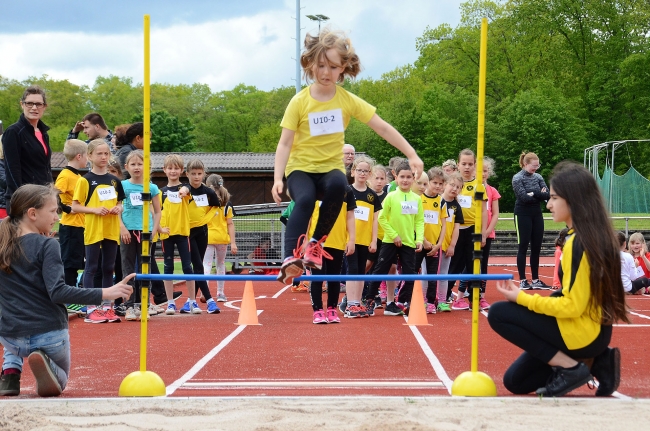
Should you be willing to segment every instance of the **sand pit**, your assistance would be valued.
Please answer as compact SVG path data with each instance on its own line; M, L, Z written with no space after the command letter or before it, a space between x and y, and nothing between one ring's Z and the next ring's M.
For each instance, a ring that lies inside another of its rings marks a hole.
M650 421L650 400L635 400L564 398L557 399L511 398L474 399L448 398L344 397L304 398L221 398L113 399L10 400L5 398L0 403L0 429L15 431L127 431L236 430L240 431L311 430L374 430L407 431L430 430L451 431L470 430L543 431L556 430L589 431L622 429L626 431L646 430Z

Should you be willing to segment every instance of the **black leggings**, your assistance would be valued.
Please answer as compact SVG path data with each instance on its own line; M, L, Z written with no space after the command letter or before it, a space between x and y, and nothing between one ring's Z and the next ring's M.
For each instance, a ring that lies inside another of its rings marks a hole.
M188 237L180 235L172 235L162 241L162 247L164 259L164 274L174 274L174 246L176 246L182 265L182 270L184 274L194 274L191 262L189 239Z
M650 285L650 281L648 278L644 277L640 277L632 281L632 288L630 292L631 293L633 294L639 290L643 288L648 288Z
M548 362L560 351L577 360L596 357L606 349L611 339L612 325L602 325L600 333L594 341L585 347L574 350L568 349L562 337L555 317L536 313L518 304L506 301L502 301L491 305L488 315L488 321L493 330L507 340L524 350L523 354L509 367L504 376L504 386L511 392L515 394L526 394L546 385L548 379L553 371Z
M439 261L439 254L443 251L439 251L437 256L427 256L427 249L420 252L416 252L415 259L415 270L418 271L421 265L423 260L426 262L426 270L428 275L433 275L438 273ZM426 291L427 302L434 305L437 301L437 280L428 280Z
M539 259L544 233L544 221L541 211L534 215L514 215L515 228L517 232L518 242L517 265L520 280L526 279L526 257L529 244L530 244L530 260L531 276L533 280L538 280Z
M454 253L451 259L449 270L449 274L473 274L473 256L474 244L472 241L472 237L475 229L474 224L464 229L460 229L458 238ZM467 289L467 281L460 280L459 285L458 292L465 292ZM447 297L449 297L456 281L451 279L448 283L448 292ZM469 288L470 298L470 303L472 299L473 289ZM486 287L482 286L479 292L484 293Z
M285 258L293 255L293 251L296 247L298 238L307 232L308 225L314 211L315 201L322 200L317 223L314 232L314 238L320 239L324 236L329 234L337 219L343 203L348 183L344 173L338 170L334 170L327 173L308 173L300 171L293 171L287 179L287 188L295 204L294 208L288 220L285 235Z
M391 267L395 262L396 256L399 257L403 275L416 274L415 267L415 249L404 245L398 247L393 243L383 243L379 256L374 268L373 275L384 275L388 274ZM412 301L411 300L414 281L405 281L403 286L399 292L398 301L403 303ZM369 291L366 297L368 299L373 299L377 296L381 282L379 281L373 281L370 285Z
M208 243L208 230L207 225L195 227L190 229L190 247L191 261L194 273L195 274L204 275L203 259L204 259ZM209 290L208 283L204 280L197 280L195 283L195 293L200 289L206 301L212 298L211 294Z
M320 270L316 268L312 269L312 275L338 275L340 274L344 251L327 247L323 249L332 256L331 260L327 259L323 259L323 264ZM310 291L312 306L314 311L323 310L322 291L323 281L312 281ZM340 291L340 282L336 281L328 281L328 289L327 308L337 308Z
M105 288L113 285L113 275L118 246L118 242L111 240L105 239L98 242L91 244L85 246L86 260L86 264L83 275L83 284L84 288ZM102 275L101 286L96 286L94 282L95 275L98 271Z
M348 264L346 270L346 274L355 275L361 275L365 274L365 270L368 254L368 246L363 245L355 244L355 251L351 256L347 256L347 260Z

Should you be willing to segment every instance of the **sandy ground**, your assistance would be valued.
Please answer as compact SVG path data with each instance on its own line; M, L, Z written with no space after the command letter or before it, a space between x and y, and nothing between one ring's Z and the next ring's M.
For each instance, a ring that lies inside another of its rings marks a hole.
M650 422L650 400L634 400L563 398L558 399L514 398L469 399L465 398L412 398L346 397L304 398L230 398L106 399L96 400L80 399L0 401L0 430L23 431L51 431L220 430L257 430L262 431L285 430L384 430L399 431L438 430L442 431L469 430L535 431L564 430L578 431L621 430L647 430Z

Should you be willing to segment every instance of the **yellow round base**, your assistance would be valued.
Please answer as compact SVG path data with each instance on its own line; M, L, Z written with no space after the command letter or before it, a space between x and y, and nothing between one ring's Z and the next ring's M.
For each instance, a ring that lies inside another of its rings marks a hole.
M156 374L150 371L136 371L125 377L120 386L119 391L119 396L128 397L145 397L166 396L166 388L162 379Z
M492 379L487 374L480 372L474 372L468 371L460 374L453 382L451 390L451 395L456 396L479 397L495 397L497 394L496 386Z

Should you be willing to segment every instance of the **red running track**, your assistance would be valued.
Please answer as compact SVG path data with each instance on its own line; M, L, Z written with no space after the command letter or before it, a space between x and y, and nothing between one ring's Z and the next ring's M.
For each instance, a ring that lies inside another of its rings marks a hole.
M238 308L243 292L243 282L232 282L225 285L230 307L221 304L222 314L155 316L149 322L148 369L157 373L166 383L168 396L179 397L262 395L285 396L341 395L422 396L446 396L453 378L470 368L471 312L459 311L428 316L431 326L407 327L403 317L383 316L383 310L377 310L375 317L364 319L342 319L341 324L315 325L311 323L312 313L308 294L283 291L279 283L255 283L260 326L237 326ZM72 366L70 381L62 397L68 398L99 397L117 397L119 386L125 376L139 367L139 324L132 322L113 324L88 324L77 318L71 318L70 323ZM650 296L628 297L633 325L615 326L612 345L620 346L622 353L622 382L619 389L620 397L650 397L650 374L644 371L647 349L644 342L650 334ZM502 339L491 330L482 315L479 322L479 369L494 378L500 396L510 395L501 382L505 368L521 353L518 349ZM25 363L20 398L36 398L34 380ZM539 274L548 285L552 280L552 267L542 267ZM487 292L488 301L493 302L501 299L490 281ZM592 396L594 391L585 386L569 396ZM490 273L515 272L515 267L491 267ZM503 259L494 258L494 262L505 263ZM539 291L544 296L551 292Z

